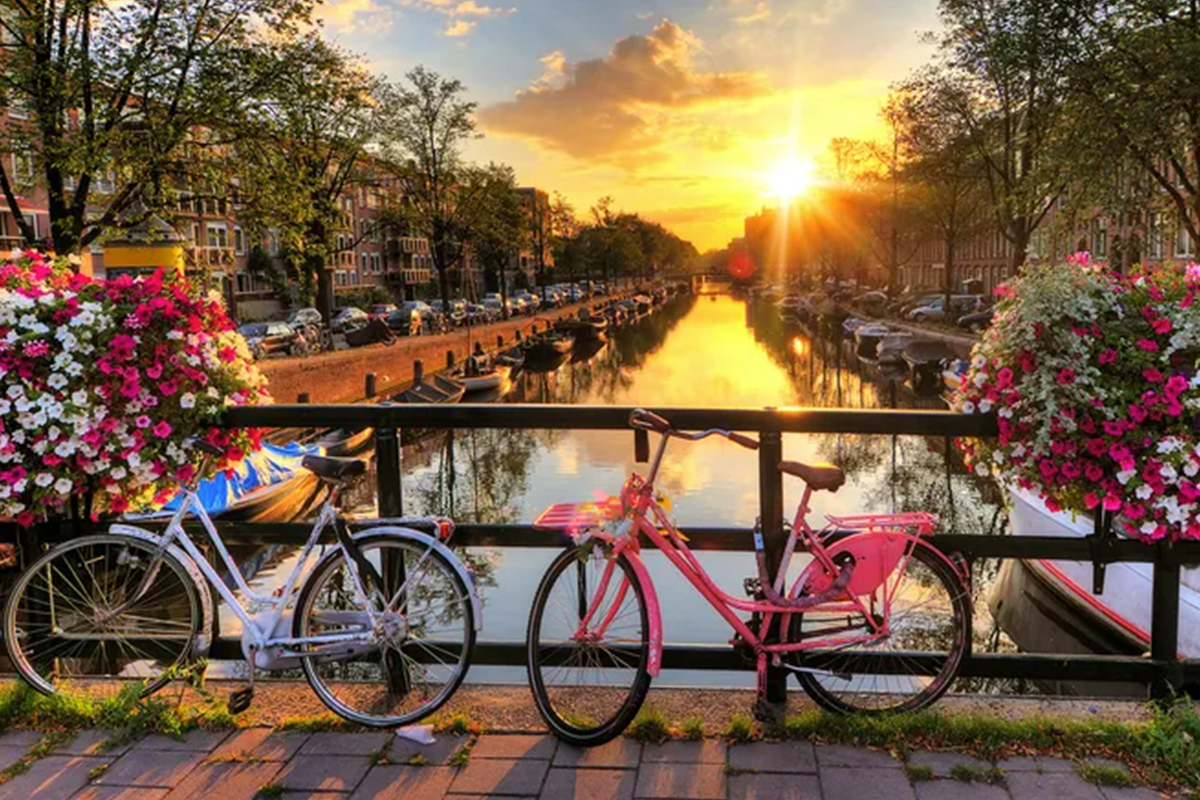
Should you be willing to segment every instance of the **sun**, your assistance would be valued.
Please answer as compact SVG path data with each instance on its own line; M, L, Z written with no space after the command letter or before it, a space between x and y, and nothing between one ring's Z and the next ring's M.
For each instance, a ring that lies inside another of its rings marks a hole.
M813 184L814 166L811 161L794 158L788 158L775 164L765 175L768 196L773 197L785 202L805 194Z

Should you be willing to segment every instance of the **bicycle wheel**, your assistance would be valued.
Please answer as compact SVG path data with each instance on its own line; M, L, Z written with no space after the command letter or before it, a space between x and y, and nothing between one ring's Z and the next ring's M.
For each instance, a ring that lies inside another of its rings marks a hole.
M302 660L307 679L319 698L333 711L350 720L375 728L408 725L435 711L454 693L468 671L475 640L474 612L469 590L449 560L425 543L387 532L356 540L363 556L383 578L383 596L396 601L387 611L376 601L382 617L372 630L342 549L318 564L300 592L294 619L295 638L358 633L362 637L340 644L308 644L297 649L313 655Z
M100 697L113 695L137 681L143 682L142 697L150 694L165 684L185 662L202 625L196 587L189 572L169 553L158 554L155 544L117 535L106 534L84 537L53 548L22 573L9 596L4 613L4 637L8 654L20 676L39 693L54 693L69 680L84 694ZM162 561L143 594L136 596L157 554Z
M527 635L527 667L537 708L552 731L562 740L580 746L593 746L605 743L622 733L641 707L649 687L649 623L644 594L628 559L623 556L612 562L587 546L570 548L556 558L545 573L534 598ZM580 633L581 621L590 609L594 609L587 631ZM607 570L611 577L600 596L601 581Z
M947 691L956 673L969 640L971 620L970 592L950 565L930 546L920 542L909 557L889 576L873 598L864 598L865 605L879 618L883 617L882 596L892 596L887 637L851 646L818 647L793 657L798 666L820 669L828 673L796 673L799 683L818 705L830 711L873 713L916 710L926 707ZM823 612L817 609L792 618L792 638L862 636L868 627L863 613Z

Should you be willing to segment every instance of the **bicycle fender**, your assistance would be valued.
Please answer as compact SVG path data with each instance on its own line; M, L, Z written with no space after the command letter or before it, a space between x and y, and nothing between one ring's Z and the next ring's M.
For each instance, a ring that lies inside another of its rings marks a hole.
M182 565L194 582L198 592L202 616L202 624L200 636L194 648L193 654L202 658L206 657L212 644L210 637L213 622L214 604L210 585L204 574L189 555L179 546L172 544L165 551ZM145 529L127 525L115 524L109 526L109 533L141 540L159 547L163 541L161 536Z
M661 670L663 643L661 612L655 586L639 553L627 550L623 554L628 560L643 591L647 607L649 643L648 673L652 677L658 677Z
M351 534L351 538L356 541L375 535L395 536L408 539L429 547L445 557L463 581L471 601L474 619L474 627L477 632L482 630L483 611L473 574L454 553L437 538L410 528L391 526L380 526L362 530ZM321 561L331 558L339 551L332 548L322 557Z
M953 574L961 576L961 571L945 554L933 547L921 537L905 533L886 531L863 531L840 540L829 547L827 552L831 558L842 553L848 553L855 558L855 569L846 593L850 596L857 597L871 594L889 577L910 545L931 551L950 567ZM825 590L832 583L832 579L825 571L820 562L814 560L799 576L789 596L794 598L802 588L810 595Z

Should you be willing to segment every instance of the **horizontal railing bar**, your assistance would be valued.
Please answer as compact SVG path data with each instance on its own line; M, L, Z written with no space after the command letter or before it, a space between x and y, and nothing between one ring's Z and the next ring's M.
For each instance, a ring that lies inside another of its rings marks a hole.
M496 404L426 404L278 405L232 407L225 412L224 424L230 427L459 428L499 428L629 430L628 419L633 407L576 405ZM740 431L989 437L997 435L996 419L989 415L967 415L948 411L803 408L754 409L668 408L652 406L653 410L683 431L716 427Z
M1020 536L954 533L931 536L929 540L945 552L958 552L970 558L1006 558L1092 561L1095 556L1108 563L1133 562L1177 561L1185 566L1200 564L1200 542L1179 542L1169 545L1149 545L1133 540L1111 539L1097 545L1091 537ZM456 529L453 544L466 547L523 548L560 548L568 542L563 534L536 529L526 524L459 524ZM306 523L262 523L218 521L218 529L227 544L251 545L302 544L311 532L311 525ZM682 532L689 537L689 546L696 551L751 552L753 548L752 529L733 527L683 527ZM40 530L49 542L73 537L84 531L105 530L104 524L67 523L43 526ZM187 528L200 542L203 538L202 529L195 521L188 521ZM136 523L152 529L164 526L165 521L146 520ZM353 527L362 528L370 526L370 520L360 520Z
M1184 683L1200 683L1200 658L1174 662L1157 662L1150 659L1128 656L1112 656L1022 653L1018 654L976 654L965 657L958 673L959 677L1047 680L1098 681L1148 683L1160 678L1166 670L1182 666ZM662 665L665 670L752 671L753 667L743 654L726 644L669 644L664 646ZM474 665L524 667L526 663L526 644L520 641L481 641L476 644L472 660ZM242 652L239 640L221 638L214 643L209 656L215 659L242 659ZM882 663L888 654L872 654L873 663Z

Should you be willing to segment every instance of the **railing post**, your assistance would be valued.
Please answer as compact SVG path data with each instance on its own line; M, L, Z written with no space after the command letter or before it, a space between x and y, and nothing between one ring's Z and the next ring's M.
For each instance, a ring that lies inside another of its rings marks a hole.
M760 521L768 572L768 576L775 576L781 561L786 539L783 523L783 480L777 466L782 459L782 434L777 431L765 431L760 434L759 465ZM765 700L773 707L773 711L778 720L782 721L787 698L786 686L787 670L769 664ZM762 631L763 637L777 637L779 631ZM777 615L772 624L779 625Z
M364 397L369 399L375 397L377 393L377 375L373 372L367 372L365 378Z
M1181 568L1179 561L1166 545L1159 545L1158 556L1154 562L1152 598L1151 645L1151 657L1159 668L1159 678L1151 687L1151 696L1157 700L1171 700L1176 696L1182 684L1182 666L1178 659L1179 612Z
M395 428L378 428L375 433L377 470L376 479L377 483L376 492L379 513L381 517L397 517L403 514L401 482L402 472L402 456L400 436Z

